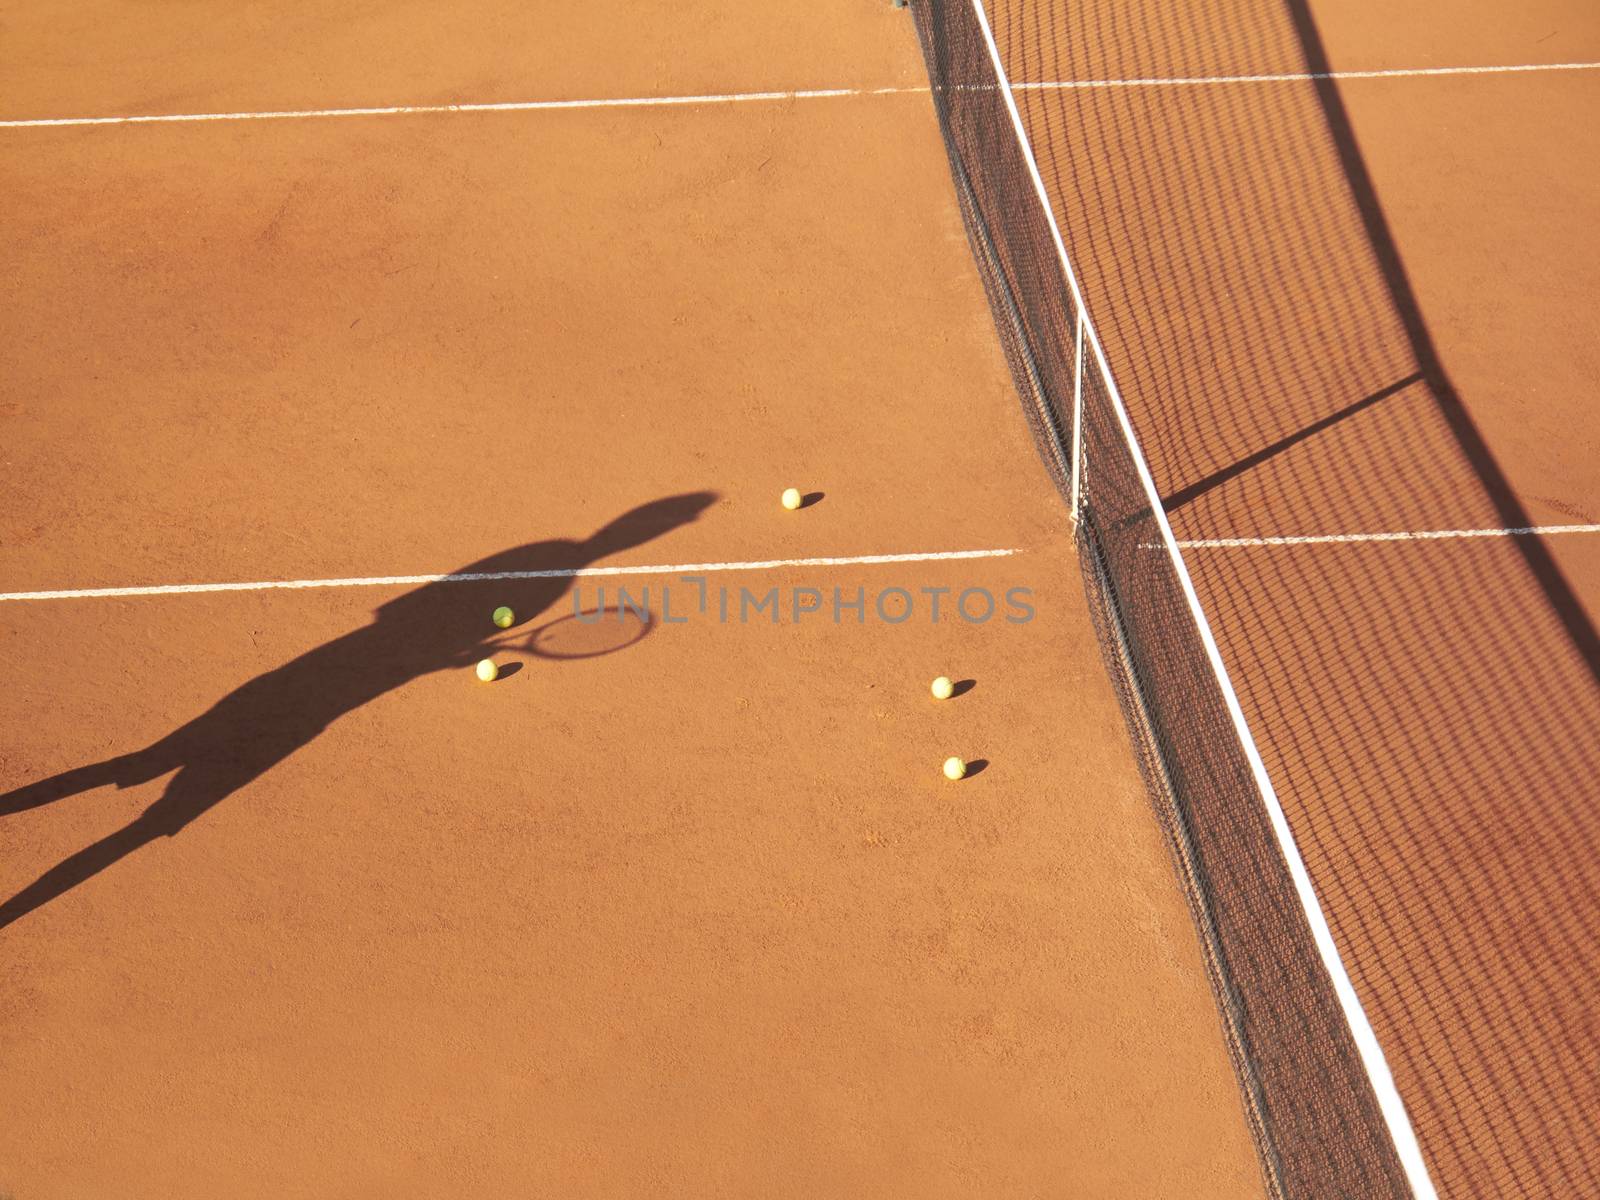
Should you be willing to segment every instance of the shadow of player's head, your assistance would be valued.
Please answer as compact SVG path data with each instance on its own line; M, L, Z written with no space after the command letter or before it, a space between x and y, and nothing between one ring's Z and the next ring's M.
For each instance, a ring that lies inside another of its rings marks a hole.
M646 503L624 513L598 529L582 544L591 560L636 547L678 527L694 522L717 498L715 493L702 491L671 496Z
M654 500L623 513L582 540L554 539L518 545L458 568L447 578L430 581L378 606L374 614L380 628L404 633L410 644L422 653L448 646L466 648L485 641L498 632L486 622L486 614L502 604L513 609L519 626L540 615L572 586L572 573L614 554L635 548L697 519L716 498L713 492L693 492Z

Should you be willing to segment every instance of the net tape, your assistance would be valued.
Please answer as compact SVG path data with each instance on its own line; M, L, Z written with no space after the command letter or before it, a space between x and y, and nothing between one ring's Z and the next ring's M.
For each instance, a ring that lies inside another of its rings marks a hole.
M1201 937L1209 975L1269 1192L1278 1197L1431 1197L1434 1192L1380 1052L1348 982L1234 697L1061 243L980 0L914 0L913 10L965 227L1035 443L1052 480L1074 507L1081 565L1095 621L1144 774Z

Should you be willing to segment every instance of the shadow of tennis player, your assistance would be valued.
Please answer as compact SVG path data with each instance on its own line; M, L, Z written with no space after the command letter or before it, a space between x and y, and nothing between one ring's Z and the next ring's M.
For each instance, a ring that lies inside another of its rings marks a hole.
M0 929L52 900L156 838L174 835L197 817L311 741L337 718L397 687L431 672L467 666L483 656L498 633L489 622L487 602L510 604L522 624L548 609L570 589L571 576L463 580L462 577L581 569L609 555L630 549L696 519L716 496L702 492L669 497L634 508L583 540L558 539L526 544L463 567L450 579L429 583L379 606L372 623L317 647L235 689L202 714L146 748L75 768L0 795L0 816L20 813L109 783L125 789L176 771L165 792L131 823L60 862L0 906Z

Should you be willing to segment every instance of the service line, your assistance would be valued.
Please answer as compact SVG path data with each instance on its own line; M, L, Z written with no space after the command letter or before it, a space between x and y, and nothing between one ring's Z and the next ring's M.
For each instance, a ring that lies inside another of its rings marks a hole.
M481 114L613 108L640 108L796 101L873 96L927 94L928 86L891 86L872 88L832 88L657 96L405 105L284 110L13 119L0 120L0 128L37 128L215 122L263 121L435 114ZM1013 84L1013 91L1164 87L1341 80L1593 70L1600 69L1600 61L1338 71L1315 73L1275 73L1190 77L1170 77L1022 82Z
M1551 71L1579 71L1600 69L1600 62L1549 63L1351 70L1184 77L1169 77L1021 82L1012 84L1014 91L1196 86L1263 83L1353 80L1521 73Z
M498 113L582 109L660 107L748 103L925 93L929 90L925 87L841 88L668 96L413 105L316 109L0 120L0 128L20 128L230 121L257 121L400 115Z
M1224 548L1421 541L1592 533L1600 533L1600 523L1509 528L1468 529L1337 534L1199 539L1178 540L1179 548Z
M688 574L735 571L755 571L797 567L827 567L966 560L1003 557L1022 553L1018 548L823 557L811 557L734 562L708 562L665 565L593 566L580 568L492 572L470 572L417 575L109 587L0 593L0 601L55 600L176 595L221 592L420 585L426 584L633 575Z

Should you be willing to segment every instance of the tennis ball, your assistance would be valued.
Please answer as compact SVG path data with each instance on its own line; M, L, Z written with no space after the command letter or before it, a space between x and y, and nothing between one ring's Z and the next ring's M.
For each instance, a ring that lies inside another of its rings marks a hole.
M506 606L500 606L495 609L492 615L493 624L502 629L510 627L515 619L513 610Z
M962 758L955 756L951 756L944 761L943 772L946 777L952 781L962 779L966 774L967 766Z
M940 676L932 680L931 689L932 694L936 699L943 700L948 699L953 695L954 685L948 677Z
M484 682L492 682L498 677L498 668L492 659L485 659L478 662L475 669L478 679Z
M802 496L798 489L792 487L787 489L782 493L781 502L784 508L791 511L796 510L802 505Z

